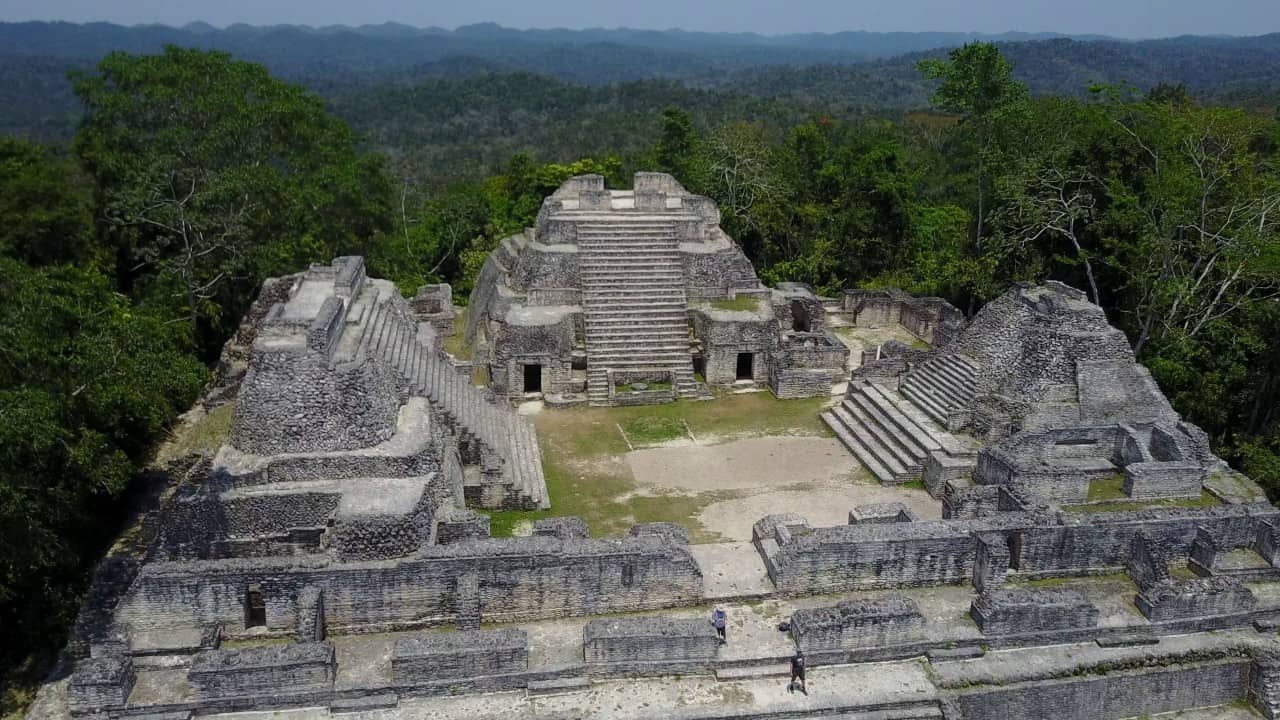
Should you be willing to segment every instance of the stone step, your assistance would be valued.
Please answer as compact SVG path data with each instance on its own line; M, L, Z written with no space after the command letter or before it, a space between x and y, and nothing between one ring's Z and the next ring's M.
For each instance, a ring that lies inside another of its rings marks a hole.
M790 678L790 667L788 663L771 663L771 664L740 667L718 668L715 672L715 678L717 682L728 682L781 677Z
M904 468L915 471L921 467L925 452L910 438L885 418L863 393L857 392L846 398L840 407L862 423Z
M965 374L957 370L956 366L940 362L923 369L926 375L959 389L972 388L975 383L973 376Z
M581 270L580 273L584 289L599 285L626 284L655 284L674 283L678 286L683 287L684 277L683 270L661 270L649 273L629 273L623 274L607 270Z
M912 386L923 394L934 397L940 405L949 409L953 409L964 404L965 400L958 390L941 384L927 375L913 373L903 380L903 386Z
M819 414L821 418L836 435L840 442L866 467L884 484L897 484L898 480L897 475L882 464L875 454L854 436L849 426L831 410Z
M947 412L945 408L938 404L936 400L919 390L913 385L904 384L900 390L904 397L915 405L936 422L945 427L947 426Z
M399 697L394 693L385 693L367 696L336 699L330 702L329 709L332 714L341 714L390 709L398 707Z
M920 469L909 457L904 460L890 448L890 443L882 440L861 417L853 415L847 406L835 406L831 411L845 426L861 447L871 454L880 465L887 470L895 482L918 475Z
M536 696L546 696L573 693L589 689L591 685L589 677L584 675L564 678L557 678L545 680L530 680L527 687L527 695L531 697Z
M864 382L862 386L867 398L877 405L888 419L914 440L914 441L925 453L942 448L942 443L928 430L907 416L898 408L894 399L887 395L877 386L872 383Z

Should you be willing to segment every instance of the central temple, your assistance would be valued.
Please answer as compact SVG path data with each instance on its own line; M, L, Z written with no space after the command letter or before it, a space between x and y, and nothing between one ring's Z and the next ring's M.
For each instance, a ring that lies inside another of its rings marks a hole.
M515 399L540 394L553 404L632 405L709 396L709 386L766 385L780 397L823 395L842 377L848 349L824 328L822 302L805 286L764 287L741 248L720 228L720 213L712 199L689 193L669 174L646 172L635 174L632 190L606 190L603 176L589 175L571 178L544 202L534 227L503 241L484 265L471 299L465 339L478 348L477 359L488 366L493 392Z

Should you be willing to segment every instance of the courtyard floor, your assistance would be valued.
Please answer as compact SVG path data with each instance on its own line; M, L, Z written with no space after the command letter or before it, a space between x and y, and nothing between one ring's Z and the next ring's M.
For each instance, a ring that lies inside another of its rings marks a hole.
M685 401L659 406L631 408L585 408L545 410L532 415L539 434L552 509L545 512L493 512L493 535L527 534L537 518L574 514L585 519L595 537L624 533L635 523L666 521L683 525L694 543L749 542L753 522L771 513L794 512L807 517L815 526L844 524L852 507L869 503L904 502L923 519L938 519L941 506L919 487L881 487L819 420L819 412L835 398L780 401L767 392L741 394L727 393L713 401Z

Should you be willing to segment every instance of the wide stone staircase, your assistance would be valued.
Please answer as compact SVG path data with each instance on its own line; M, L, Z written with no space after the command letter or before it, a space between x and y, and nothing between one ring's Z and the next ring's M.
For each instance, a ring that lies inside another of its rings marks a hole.
M974 361L959 353L950 353L931 358L909 372L901 381L901 393L943 427L948 427L948 414L967 407L975 394L975 377L978 367Z
M864 379L854 379L840 404L823 413L821 417L846 447L884 484L899 484L920 478L926 456L931 452L940 450L951 456L961 456L971 452L965 444L950 434L936 427L913 405L884 388Z
M536 433L531 423L508 407L497 404L492 393L473 384L468 376L460 375L447 359L418 340L416 326L403 303L387 301L378 303L370 311L371 317L364 324L361 342L366 349L366 355L381 358L395 368L417 394L427 397L443 414L447 423L465 439L474 439L487 449L491 462L498 466L489 469L501 475L505 508L545 509L550 507Z
M673 222L656 215L577 221L577 229L587 363L587 392L591 405L609 405L609 371L669 371L677 397L693 397L698 393L693 374L683 270Z

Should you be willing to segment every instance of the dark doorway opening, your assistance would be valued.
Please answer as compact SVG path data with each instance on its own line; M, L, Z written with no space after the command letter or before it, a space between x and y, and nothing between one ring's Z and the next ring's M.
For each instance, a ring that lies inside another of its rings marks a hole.
M750 380L754 379L754 353L738 353L737 357L736 372L736 379L741 380Z
M1023 538L1021 533L1014 533L1007 536L1006 541L1009 557L1009 570L1021 570L1021 558Z
M246 591L245 608L245 622L246 628L259 627L266 627L266 607L265 600L261 591L257 586L252 586Z
M700 378L705 378L705 358L701 357L694 357L692 361L694 374Z
M811 321L807 307L803 302L797 301L791 302L791 310L793 331L807 333L811 331Z
M542 392L542 364L524 364L524 392L529 393Z

